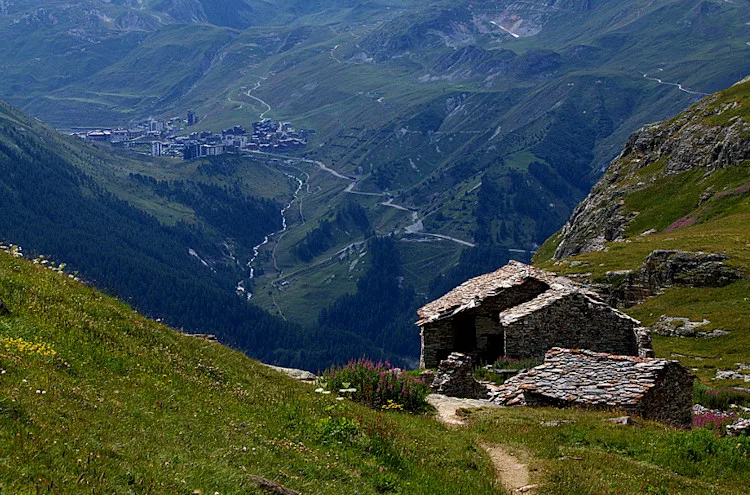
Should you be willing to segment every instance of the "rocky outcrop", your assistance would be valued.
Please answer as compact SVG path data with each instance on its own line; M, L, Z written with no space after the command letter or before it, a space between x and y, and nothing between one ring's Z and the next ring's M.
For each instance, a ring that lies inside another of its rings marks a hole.
M460 353L454 352L449 355L447 359L441 361L433 382L431 386L435 393L451 397L467 398L472 399L483 399L487 398L488 392L487 388L476 381L473 375L473 363L470 357Z
M524 406L583 407L622 410L646 418L688 427L692 424L692 386L693 378L685 368L675 361L624 356L581 350L554 348L547 353L543 364L509 379L495 392L491 393L491 401L504 406Z
M659 321L651 327L652 332L659 335L671 337L713 338L727 335L731 332L719 329L715 329L711 331L700 330L711 322L705 319L699 322L692 322L689 318L681 317L670 317L663 314Z
M600 289L605 300L611 305L629 307L637 304L671 286L676 285L687 287L709 287L718 288L723 287L743 278L743 273L724 264L728 257L722 254L668 250L655 250L647 257L639 271L608 272L606 282Z
M655 250L647 257L641 270L642 276L647 279L649 286L660 288L676 284L691 287L724 287L742 278L742 273L735 269L728 267L723 263L729 257L722 254L668 250Z
M553 257L559 259L583 253L604 250L606 242L621 240L627 225L638 213L625 208L625 197L634 192L645 188L658 179L693 169L705 169L707 175L718 169L736 166L750 158L750 124L739 117L730 118L726 124L712 124L712 118L734 110L741 104L737 101L726 103L720 93L706 98L669 122L644 126L631 136L621 154L611 163L607 172L594 187L588 197L576 208L560 234L560 240ZM662 165L657 173L650 174L642 181L635 180L635 172L659 161Z

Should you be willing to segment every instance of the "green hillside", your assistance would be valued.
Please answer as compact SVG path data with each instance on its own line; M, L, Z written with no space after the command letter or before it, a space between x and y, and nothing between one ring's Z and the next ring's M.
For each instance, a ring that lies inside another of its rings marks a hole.
M745 81L702 101L671 120L646 128L632 137L623 155L615 161L602 179L562 232L555 235L537 252L536 263L566 274L578 274L595 283L607 283L607 272L638 270L648 254L657 249L696 251L725 254L729 257L727 264L744 272L746 278L722 288L692 288L676 286L626 311L647 325L655 324L661 316L688 317L693 321L709 320L705 330L723 329L732 332L726 336L709 339L653 336L657 356L678 358L705 379L713 378L716 369L736 369L735 363L750 363L750 300L750 194L750 82ZM605 251L579 252L586 242L605 231L609 231ZM630 218L619 227L610 218ZM742 385L742 380L722 382L727 385ZM594 225L601 214L606 216L599 225ZM560 260L551 259L556 250Z
M225 494L258 493L248 475L267 477L306 494L373 493L496 493L488 457L474 445L469 434L448 430L429 418L377 412L313 392L313 386L298 383L224 346L184 335L136 314L126 305L44 267L12 256L5 250L0 253L0 298L7 303L11 315L0 315L0 465L0 491L12 493L217 493Z
M475 413L466 428L447 428L430 417L394 411L376 411L314 391L314 386L294 381L222 345L186 335L136 314L124 303L80 284L43 260L35 263L12 256L6 246L0 249L0 298L11 312L0 315L0 479L0 491L12 493L211 493L232 494L262 493L250 476L261 476L304 494L505 494L484 449L488 445L499 446L528 465L538 493L703 493L730 494L745 493L750 474L749 450L735 439L718 437L705 428L689 432L642 420L637 427L606 423L612 412L513 408Z

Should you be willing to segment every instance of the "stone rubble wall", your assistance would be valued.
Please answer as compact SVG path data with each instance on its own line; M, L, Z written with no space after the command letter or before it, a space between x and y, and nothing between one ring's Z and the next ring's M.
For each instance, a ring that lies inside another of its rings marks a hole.
M682 427L690 427L692 423L693 385L693 377L685 368L675 361L668 361L664 367L657 373L655 386L646 392L641 400L637 405L635 410L636 414L646 419L675 424Z
M542 358L547 350L555 346L587 349L625 355L653 356L649 330L641 327L639 322L602 302L597 294L572 280L517 263L512 263L497 271L468 281L441 298L420 309L422 346L420 363L422 367L434 368L453 351L466 353L476 361L494 362L498 357L527 358ZM447 306L460 301L460 306ZM534 277L528 276L527 272L535 273ZM441 314L438 309L447 311Z
M441 361L433 382L431 386L435 393L451 397L475 399L486 399L488 395L488 389L484 386L477 382L473 375L473 363L471 357L460 353L451 353L447 359Z
M447 356L453 349L453 336L452 321L449 319L445 319L425 324L422 328L421 336L422 346L420 364L421 368L437 368L444 355Z
M489 299L479 307L466 311L475 317L477 345L476 350L460 349L477 360L487 348L489 336L506 334L504 356L516 358L542 358L551 347L584 348L600 352L647 357L653 357L649 330L640 326L639 322L582 293L562 293L551 290L532 300L507 310L506 301L499 297ZM436 368L440 360L454 350L453 324L450 318L423 324L421 367Z

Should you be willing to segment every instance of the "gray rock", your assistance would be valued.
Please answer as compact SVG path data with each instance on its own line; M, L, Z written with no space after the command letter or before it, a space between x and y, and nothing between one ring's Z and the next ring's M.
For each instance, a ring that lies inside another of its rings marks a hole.
M681 317L669 317L663 314L659 321L651 327L652 332L660 335L674 337L710 338L721 337L731 333L721 329L715 329L711 331L703 331L698 329L711 323L706 319L700 322L692 322L689 318Z
M739 418L725 428L728 436L732 436L734 437L742 435L750 435L750 419Z
M622 417L609 418L604 420L604 422L621 425L632 425L636 424L632 417L628 416L620 416Z
M722 254L671 250L654 250L644 261L640 270L627 272L607 272L606 283L599 286L599 291L610 305L630 307L660 293L663 289L675 285L690 287L723 287L743 278L743 273L724 264L728 257Z
M746 382L750 382L750 374L744 374L736 371L730 370L716 370L716 380L742 380Z
M304 370L290 368L286 368L270 365L266 365L269 367L290 377L297 380L309 382L314 381L318 378L316 375L308 371Z
M575 424L575 421L569 420L552 420L550 421L542 422L541 421L540 426L545 427L555 427L568 424Z

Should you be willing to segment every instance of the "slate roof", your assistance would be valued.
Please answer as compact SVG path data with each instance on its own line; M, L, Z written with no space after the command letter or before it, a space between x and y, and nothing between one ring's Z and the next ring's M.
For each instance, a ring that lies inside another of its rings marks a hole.
M519 286L531 278L549 285L549 289L535 299L537 305L543 306L565 295L575 292L580 292L590 296L596 297L594 293L587 291L582 286L567 278L515 261L510 261L507 265L493 272L478 276L465 282L441 297L427 304L418 310L419 320L416 325L421 325L455 315L467 309L480 306L482 301L514 287ZM532 304L527 308L531 311L537 308Z
M675 361L615 355L584 350L553 348L547 352L543 364L509 379L496 391L492 393L491 401L503 405L526 405L527 393L540 396L551 401L579 405L633 409L647 392L655 386L660 372Z

